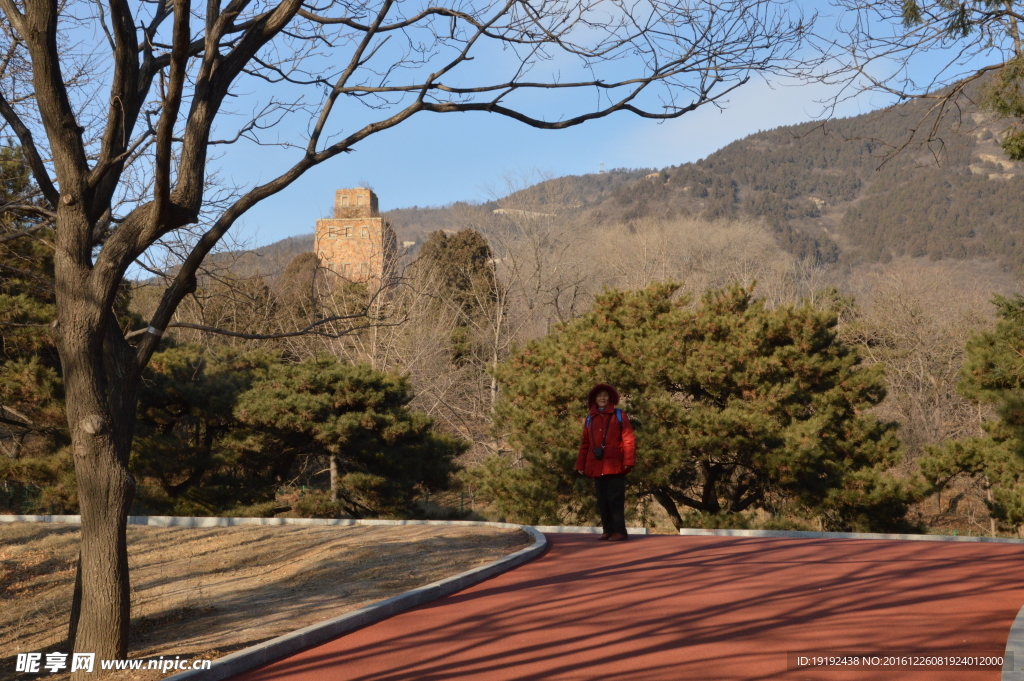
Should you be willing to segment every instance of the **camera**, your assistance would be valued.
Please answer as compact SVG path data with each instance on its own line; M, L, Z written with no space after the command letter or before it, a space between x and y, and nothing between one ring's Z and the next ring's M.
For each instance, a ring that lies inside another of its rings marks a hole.
M595 460L602 460L604 451L604 446L593 447L593 455Z

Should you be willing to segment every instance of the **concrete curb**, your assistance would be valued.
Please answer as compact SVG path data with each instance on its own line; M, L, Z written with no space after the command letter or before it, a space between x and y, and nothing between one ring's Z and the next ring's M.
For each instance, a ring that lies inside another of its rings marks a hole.
M1010 630L1004 652L1004 662L1001 675L1001 681L1024 681L1024 670L1021 670L1021 661L1024 661L1024 605L1018 612Z
M602 527L572 526L531 526L535 529L544 533L561 533L584 534L599 534L603 533ZM649 530L645 527L640 528L634 527L627 527L627 531L630 536L637 535L647 535Z
M271 518L146 516L128 516L127 524L167 527L206 527L256 525L341 526L363 525L376 526L430 525L441 526L483 526L513 529L526 526L510 523L501 523L482 521L439 521L368 519ZM0 522L47 522L71 524L80 524L80 515L0 515ZM603 532L601 527L561 526L532 526L537 530L544 533L570 533L599 534ZM648 535L647 528L626 528L631 535Z
M821 532L803 531L745 530L730 530L726 529L716 530L683 528L678 531L680 536L709 536L783 538L826 539L856 539L879 540L924 541L957 542L980 542L993 543L1024 544L1024 539L992 537L970 537L938 535L864 533Z

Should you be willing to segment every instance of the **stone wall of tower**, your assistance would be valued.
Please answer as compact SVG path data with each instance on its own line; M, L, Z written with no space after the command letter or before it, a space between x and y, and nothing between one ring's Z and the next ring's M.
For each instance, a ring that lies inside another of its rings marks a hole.
M334 217L316 221L315 250L322 266L347 279L355 281L381 281L397 254L397 240L388 223L379 216L377 197L371 190L363 188L337 190L335 198Z
M336 191L334 206L334 218L363 218L379 216L377 196L371 190L364 188L352 188L350 189L340 189Z

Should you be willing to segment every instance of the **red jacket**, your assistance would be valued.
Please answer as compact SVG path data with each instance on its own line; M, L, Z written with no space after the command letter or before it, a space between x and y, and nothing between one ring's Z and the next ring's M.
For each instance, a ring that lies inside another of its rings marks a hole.
M615 414L615 406L618 402L618 393L610 386L602 384L592 389L588 398L590 409L589 427L585 424L575 469L591 477L624 473L626 468L635 466L635 455L636 451L634 432L627 416L623 411L621 426ZM598 409L595 399L597 394L602 390L608 391L610 399L603 412ZM598 460L593 457L593 449L601 445L605 441L605 449L602 459Z

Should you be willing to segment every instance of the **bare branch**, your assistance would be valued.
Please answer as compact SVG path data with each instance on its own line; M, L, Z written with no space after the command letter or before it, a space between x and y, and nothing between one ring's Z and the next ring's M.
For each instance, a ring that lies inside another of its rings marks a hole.
M11 203L9 204L0 205L0 212L15 212L25 214L35 215L52 221L56 219L56 213L42 206L33 204Z
M6 243L17 239L32 235L47 228L52 228L53 224L52 222L46 222L24 229L15 231L12 233L0 236L0 244Z
M0 326L4 327L15 328L46 328L50 326L50 324L42 323L16 323L12 322L0 321Z
M320 327L329 323L357 318L365 318L364 314L359 315L340 315L324 319L314 323L301 330L274 334L252 334L236 332L206 325L182 322L171 322L166 328L184 328L237 338L252 340L268 340L289 338L301 336L314 335L329 338L340 338L364 329L379 326L395 326L403 322L375 322L349 327L339 332L322 331ZM153 326L146 329L140 329L126 334L125 338L128 339L146 334L153 334Z
M323 17L303 9L299 10L298 15L322 25L340 24L361 31L382 33L409 27L415 25L428 16L435 15L453 18L462 20L478 29L483 27L475 18L468 14L442 7L430 7L408 19L392 24L383 25L376 27L360 23L349 17L333 18Z
M51 207L56 208L58 204L59 194L50 179L48 171L40 156L31 132L11 106L5 96L0 92L0 114L17 135L24 154L38 186Z
M162 106L162 111L156 134L156 163L154 177L154 200L152 208L154 222L161 222L170 199L171 183L170 173L172 136L182 100L188 55L187 51L190 35L190 0L175 0L174 41L168 88Z
M924 112L902 141L888 141L892 149L885 161L913 146L928 146L935 142L941 144L941 129L948 115L958 116L958 100L966 96L968 88L987 81L991 74L1004 71L1012 62L1024 55L1018 25L1022 15L1014 9L1013 3L949 3L942 0L833 0L833 5L841 11L834 34L812 36L821 57L803 66L802 75L806 78L838 86L839 92L824 103L826 113L832 112L838 104L866 92L880 93L890 98L892 105L915 99L930 100L936 103Z
M13 0L0 0L0 7L12 25L19 34L24 34L24 16L16 4Z

